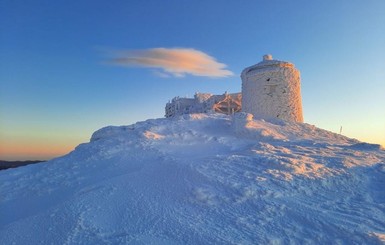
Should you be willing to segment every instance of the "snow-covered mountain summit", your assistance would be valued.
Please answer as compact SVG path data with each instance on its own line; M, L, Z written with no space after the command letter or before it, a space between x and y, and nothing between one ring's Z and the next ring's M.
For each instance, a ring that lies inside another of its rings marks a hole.
M106 127L95 132L89 143L79 145L74 151L63 157L41 164L0 171L0 244L289 244L378 244L385 243L385 151L378 145L367 144L302 123L253 120L246 114L239 114L233 117L219 114L194 114L168 119L157 119L140 122L130 126Z

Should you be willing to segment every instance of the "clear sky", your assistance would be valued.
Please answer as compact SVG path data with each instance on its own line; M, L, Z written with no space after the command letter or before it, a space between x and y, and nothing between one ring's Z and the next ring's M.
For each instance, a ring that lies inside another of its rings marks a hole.
M342 125L344 135L371 143L385 144L385 0L362 1L358 0L286 1L230 1L140 0L93 1L36 0L32 1L2 0L0 4L0 159L14 160L33 159L48 159L65 154L81 143L87 142L94 131L106 125L127 125L147 119L163 117L165 103L175 96L193 96L195 92L207 92L217 94L227 92L239 92L241 88L240 72L246 67L261 61L263 55L269 53L276 59L292 62L301 71L304 114L305 122L337 133Z

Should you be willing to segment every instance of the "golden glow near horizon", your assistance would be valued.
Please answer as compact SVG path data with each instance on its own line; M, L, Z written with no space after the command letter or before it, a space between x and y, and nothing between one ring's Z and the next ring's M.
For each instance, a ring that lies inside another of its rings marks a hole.
M71 151L76 147L76 143L65 142L60 140L44 140L28 139L23 141L15 140L7 140L6 142L3 140L0 141L0 159L3 160L48 160L60 156L67 154Z
M88 140L82 139L81 134L61 132L43 131L43 133L38 130L18 130L20 131L6 132L0 132L0 160L47 160L67 154L75 148L79 144Z
M63 133L58 133L54 135L39 135L32 133L26 135L14 134L6 134L2 133L0 139L0 160L8 160L12 161L21 160L47 160L67 154L73 150L78 144L89 141L86 139L81 139L79 135L72 133L73 137L68 137L69 134ZM382 134L372 135L365 135L364 131L361 135L348 135L353 133L348 130L343 129L342 135L352 138L355 138L361 141L376 144L380 144L385 148L385 142Z

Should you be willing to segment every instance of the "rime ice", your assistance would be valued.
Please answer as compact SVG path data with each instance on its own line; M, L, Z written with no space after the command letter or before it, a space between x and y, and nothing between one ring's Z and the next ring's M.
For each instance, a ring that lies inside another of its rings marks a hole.
M184 98L176 97L170 102L166 104L165 111L165 117L171 117L184 114L199 113L205 113L213 111L225 114L231 114L241 111L252 114L255 118L266 119L278 118L286 121L303 122L302 104L300 88L300 72L289 62L274 60L270 54L263 56L262 62L244 69L241 75L242 81L242 92L232 94L214 95L206 93L198 93L192 98Z
M241 101L242 93L237 93L229 94L226 92L222 95L214 95L207 93L196 93L194 98L186 98L176 97L166 104L165 111L165 117L172 117L185 114L202 113L214 112L219 113L230 115L241 111Z
M257 118L263 118L267 119L274 118L279 118L288 121L303 122L302 104L301 100L300 83L300 72L295 68L293 64L284 61L274 60L271 55L265 55L262 62L244 69L241 75L242 81L242 111L253 114Z

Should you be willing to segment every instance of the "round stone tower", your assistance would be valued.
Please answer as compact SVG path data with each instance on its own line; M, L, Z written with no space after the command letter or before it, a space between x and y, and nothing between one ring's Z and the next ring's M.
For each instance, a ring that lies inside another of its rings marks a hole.
M302 102L300 88L300 73L291 63L282 61L274 60L271 55L265 55L262 62L244 69L241 74L242 84L242 111L253 114L255 118L265 118L263 119L279 118L288 121L303 122Z

